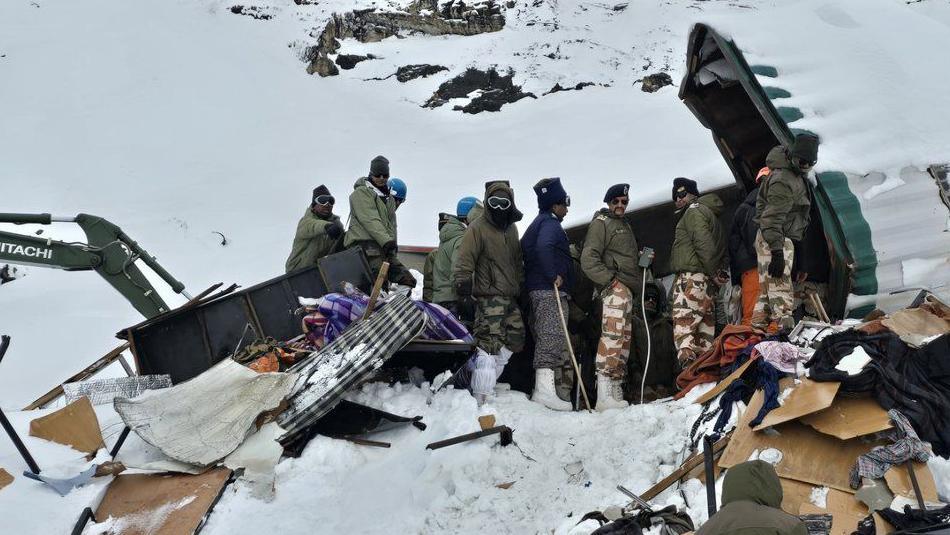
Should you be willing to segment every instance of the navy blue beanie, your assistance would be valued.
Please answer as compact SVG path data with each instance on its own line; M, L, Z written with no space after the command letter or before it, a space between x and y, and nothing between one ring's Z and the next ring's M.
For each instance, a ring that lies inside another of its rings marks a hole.
M561 184L559 177L541 179L533 188L537 196L539 210L544 211L550 210L556 204L563 204L567 197L567 194Z

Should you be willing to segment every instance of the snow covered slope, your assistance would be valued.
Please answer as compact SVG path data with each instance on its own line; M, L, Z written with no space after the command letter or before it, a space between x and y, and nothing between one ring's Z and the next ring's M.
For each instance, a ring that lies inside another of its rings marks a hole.
M12 0L0 3L0 181L4 186L0 212L94 213L117 223L195 293L220 280L248 285L281 273L298 218L314 185L325 182L341 200L377 153L390 157L393 173L409 183L409 203L400 212L400 239L406 244L435 244L437 212L451 210L460 196L481 194L486 177L512 179L520 206L530 215L534 201L530 186L543 176L560 175L573 198L571 221L584 221L599 205L604 187L625 179L637 184L636 198L646 202L666 198L672 176L693 175L705 186L728 184L732 179L704 130L678 100L673 87L648 95L634 81L666 64L677 81L690 22L713 11L743 12L727 2L636 2L619 12L595 2L518 4L504 31L474 36L412 37L371 44L344 41L343 53L366 49L385 57L328 79L308 75L298 54L315 39L330 13L359 7L349 1L299 7L289 0L273 1L274 18L262 21L232 13L225 2L173 0L117 1ZM19 407L115 346L114 332L140 319L127 303L94 274L28 268L23 278L0 288L0 331L15 338L0 373L0 404ZM493 64L515 67L516 82L538 92L554 85L591 81L611 84L518 101L498 113L462 114L446 106L434 110L419 107L441 82L472 65L484 67ZM453 70L404 84L395 81L364 82L362 78L391 73L396 64L442 62ZM82 237L66 224L56 224L42 235L70 241ZM564 60L544 56L561 45ZM36 226L7 227L32 234ZM229 243L223 248L215 232L224 233ZM597 42L587 48L571 41ZM346 203L336 208L345 217Z

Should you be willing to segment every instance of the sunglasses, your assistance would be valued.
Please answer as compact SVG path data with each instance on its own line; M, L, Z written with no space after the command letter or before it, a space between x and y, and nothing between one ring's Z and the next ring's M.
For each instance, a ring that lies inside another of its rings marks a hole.
M615 198L610 201L611 206L612 205L621 205L625 206L629 204L629 199L627 198Z
M493 196L487 199L487 203L490 208L500 210L506 210L510 208L512 204L511 200L506 198Z
M323 206L335 204L335 198L331 195L318 195L313 201L315 204Z
M565 196L565 199L563 203L565 207L570 207L571 203L571 201L570 196Z
M679 191L674 195L674 199L681 199L686 197L689 193L690 192L684 191Z
M382 174L380 175L374 175L374 178L383 178L388 180L390 176L389 174Z
M803 169L810 168L814 166L816 162L799 159L798 162L799 167Z

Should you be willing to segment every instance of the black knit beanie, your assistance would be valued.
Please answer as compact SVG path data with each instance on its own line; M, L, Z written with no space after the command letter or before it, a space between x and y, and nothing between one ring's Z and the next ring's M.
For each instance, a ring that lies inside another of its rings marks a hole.
M800 134L795 137L790 153L792 157L813 163L817 161L819 140L818 137L812 134Z
M381 155L374 158L371 162L369 177L378 176L389 176L390 172L388 159Z

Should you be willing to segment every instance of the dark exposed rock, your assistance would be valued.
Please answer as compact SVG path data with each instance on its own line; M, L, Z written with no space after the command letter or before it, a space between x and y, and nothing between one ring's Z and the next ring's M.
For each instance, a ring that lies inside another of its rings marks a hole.
M621 4L617 4L612 7L612 10L616 12L621 12L625 10L628 6L630 4L626 3L619 3Z
M438 65L420 64L414 65L407 65L398 68L395 74L397 80L402 83L405 83L414 79L427 77L440 72L449 70L446 67Z
M672 85L673 83L672 79L669 74L663 72L647 75L641 81L641 88L643 92L653 93L666 86Z
M504 75L500 74L493 68L486 71L470 68L465 72L442 84L424 105L425 107L434 108L444 105L451 99L465 97L474 92L482 91L465 106L455 106L455 110L473 114L485 111L499 111L504 104L512 103L526 97L537 98L534 94L522 92L521 86L513 85L513 72L509 71Z
M251 6L235 5L230 8L230 11L234 14L249 16L257 20L270 20L273 16L257 6Z
M308 74L317 74L322 77L339 75L339 71L337 67L327 56L321 55L313 60L309 65L307 70Z
M565 91L578 91L583 89L586 87L596 85L592 82L582 82L570 87L562 87L558 82L546 93L544 95Z
M342 69L347 70L353 69L360 62L377 58L373 54L365 55L341 54L337 56L335 63Z
M3 264L5 265L0 266L0 284L11 282L17 278L16 268L13 267L7 264Z
M316 5L320 2L317 0L294 0L295 4L298 5Z
M365 43L377 42L402 33L420 33L430 35L471 35L499 31L504 28L505 20L500 6L493 0L482 0L469 4L461 0L452 0L439 6L436 0L420 0L406 12L391 12L372 9L355 10L341 15L335 13L319 35L316 51L307 54L311 64L318 59L337 52L341 46L340 39L353 38ZM316 69L311 65L308 72Z

